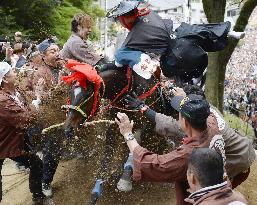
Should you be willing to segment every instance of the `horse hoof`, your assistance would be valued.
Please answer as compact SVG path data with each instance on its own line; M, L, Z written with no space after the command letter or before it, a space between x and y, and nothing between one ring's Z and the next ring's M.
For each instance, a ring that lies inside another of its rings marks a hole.
M128 192L132 190L132 183L129 179L129 181L121 178L117 184L117 189L124 192Z

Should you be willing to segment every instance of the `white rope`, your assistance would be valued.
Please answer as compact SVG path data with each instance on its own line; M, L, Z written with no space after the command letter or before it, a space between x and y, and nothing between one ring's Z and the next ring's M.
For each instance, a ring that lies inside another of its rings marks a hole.
M98 120L96 121L86 122L82 125L85 127L92 125L94 125L100 123L115 124L115 121L111 120Z
M58 128L64 125L64 121L63 123L56 124L42 130L42 134L45 134L51 130L51 129Z
M85 122L83 125L83 127L85 127L93 125L100 123L102 123L115 124L115 121L111 120L96 120L98 121ZM52 129L58 128L64 125L64 121L63 123L56 124L42 130L42 134L46 134L48 132Z

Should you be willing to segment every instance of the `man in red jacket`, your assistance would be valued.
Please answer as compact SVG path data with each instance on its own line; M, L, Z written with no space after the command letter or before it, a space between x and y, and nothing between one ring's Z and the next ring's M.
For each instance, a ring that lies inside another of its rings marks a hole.
M33 111L26 105L26 103L18 91L15 85L17 81L16 74L7 63L0 65L0 172L1 172L3 163L6 158L9 158L21 164L30 169L29 180L29 186L30 190L33 195L33 202L38 205L46 202L45 197L42 192L41 182L42 174L42 162L38 156L33 153L29 153L25 147L26 147L24 140L26 134L26 130L27 126L33 115ZM0 203L2 199L2 176L0 176Z
M185 200L194 205L208 205L213 204L217 205L238 204L245 205L247 204L246 200L243 195L238 192L232 190L228 185L227 181L223 180L224 171L223 170L223 160L221 156L215 151L211 149L207 148L198 148L194 149L188 161L187 179L190 186L191 195Z
M210 113L209 103L201 96L193 94L191 94L186 97L180 96L176 96L171 100L171 104L179 113L179 122L183 131L186 135L183 140L183 144L170 153L161 155L156 154L140 146L132 134L133 122L130 122L126 114L118 112L116 121L120 128L120 132L124 137L130 150L133 155L133 176L134 180L165 182L175 182L176 196L177 205L181 205L186 204L184 200L188 195L187 189L189 188L187 181L186 175L188 163L188 158L191 154L193 149L196 147L203 147L207 148L216 144L216 141L222 141L222 137L219 135L219 131L217 127L217 122L215 116ZM209 121L207 124L207 119L209 116Z

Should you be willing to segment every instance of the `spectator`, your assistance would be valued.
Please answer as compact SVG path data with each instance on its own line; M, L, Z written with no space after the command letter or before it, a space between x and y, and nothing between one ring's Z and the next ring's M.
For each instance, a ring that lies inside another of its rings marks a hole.
M18 32L15 32L14 39L16 44L17 43L21 43L22 41L22 33L20 31L16 31Z
M253 127L255 137L254 141L256 144L257 140L257 111L255 111L253 115L252 113L251 119L252 123L252 129Z
M199 148L193 150L191 155L189 156L188 163L187 178L190 188L191 195L185 200L194 205L209 205L213 204L218 205L233 205L231 204L245 205L248 203L241 193L232 190L229 186L227 182L223 180L223 161L221 156L215 151L211 149L207 148Z
M23 44L19 43L18 43L14 45L13 56L11 57L12 63L12 67L17 69L18 71L23 67L26 62L26 55L25 55L27 51L27 50L29 47L29 45L24 43Z
M257 44L256 45L257 40L256 29L246 29L246 35L241 45L236 47L228 63L226 71L225 80L224 85L225 83L225 88L224 95L229 102L234 102L229 105L229 109L232 114L239 116L243 119L247 120L247 116L250 118L248 111L252 103L256 105L255 99L257 95L256 88L256 74L257 76L256 67L256 57L255 52ZM241 107L245 107L245 102L247 109L237 109Z
M39 108L40 103L50 96L49 90L53 89L57 86L60 86L61 81L60 79L61 71L63 67L64 62L61 60L59 48L52 39L47 39L38 44L38 49L41 54L41 60L31 65L37 68L34 73L32 77L33 78L32 82L32 86L34 93L39 84L43 84L42 90L38 91L39 95L36 95L37 99L33 101L34 105ZM43 149L43 167L42 188L43 192L46 196L51 197L53 193L52 194L52 189L51 184L57 168L59 161L61 149L59 144L56 139L50 136L46 138L45 143Z
M6 158L9 158L24 165L25 167L30 169L29 182L30 191L33 195L33 200L35 204L42 204L45 199L45 197L42 191L41 183L42 173L42 162L39 157L32 153L29 153L25 145L24 139L26 134L26 130L28 123L32 120L34 112L26 104L26 103L17 89L17 80L15 72L11 68L7 63L1 63L0 68L0 172L1 172L3 163ZM0 178L0 202L2 199L2 175Z

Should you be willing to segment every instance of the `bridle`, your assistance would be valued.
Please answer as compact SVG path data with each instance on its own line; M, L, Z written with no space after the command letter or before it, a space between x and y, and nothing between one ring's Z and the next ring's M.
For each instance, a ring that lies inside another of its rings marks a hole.
M81 108L84 104L90 100L94 95L94 92L92 92L92 94L82 102L78 105L76 106L70 104L69 100L68 98L68 102L67 105L63 105L62 104L61 109L63 109L69 110L70 109L74 110L78 112L86 119L88 116Z

